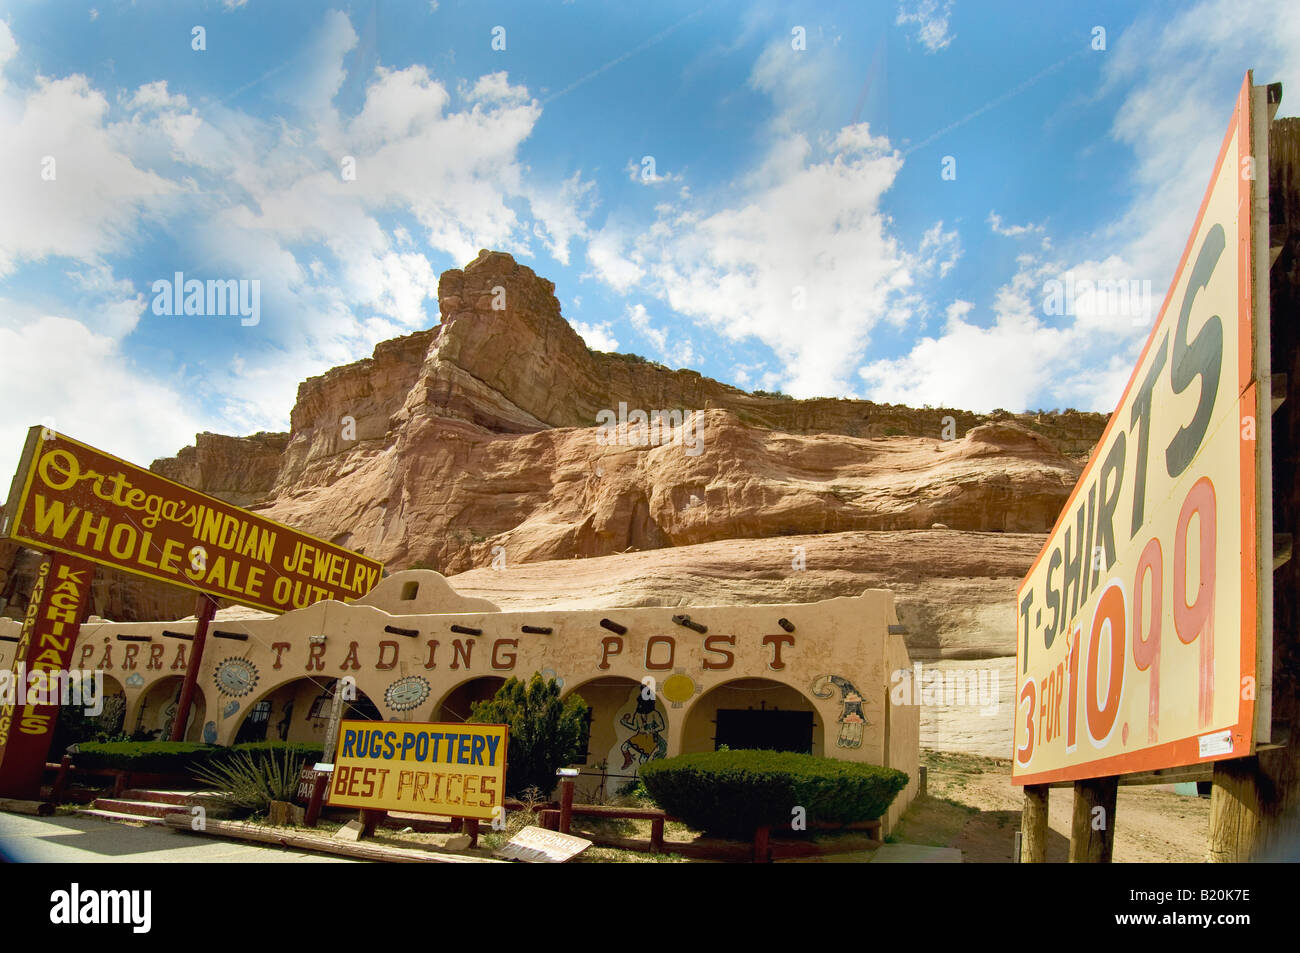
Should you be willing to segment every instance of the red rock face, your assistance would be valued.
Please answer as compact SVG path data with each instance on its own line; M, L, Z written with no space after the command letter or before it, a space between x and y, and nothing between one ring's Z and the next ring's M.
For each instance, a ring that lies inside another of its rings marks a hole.
M516 564L796 535L948 528L934 531L938 548L982 546L966 532L1047 533L1106 421L1099 414L981 415L951 409L915 409L855 400L761 398L686 370L674 370L636 358L590 351L562 315L553 284L501 252L483 252L464 268L444 272L439 284L440 325L384 343L370 357L301 383L289 433L236 438L202 433L194 445L151 465L156 472L377 558L395 569L422 566L453 574L499 561ZM96 612L119 620L172 618L192 612L193 595L144 580L101 571ZM635 430L611 442L597 425L602 410L617 414L622 403L631 411L698 411L693 426L638 445ZM0 547L0 594L19 606L33 558Z

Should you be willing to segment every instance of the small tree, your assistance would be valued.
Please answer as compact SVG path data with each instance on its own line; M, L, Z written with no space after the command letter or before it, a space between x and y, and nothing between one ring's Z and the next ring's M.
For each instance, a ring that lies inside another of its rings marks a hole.
M512 676L497 692L492 700L475 703L471 709L470 722L508 725L508 732L506 791L514 796L532 785L549 794L556 786L556 769L574 763L583 753L587 706L581 697L574 695L562 702L558 683L535 672L527 684Z

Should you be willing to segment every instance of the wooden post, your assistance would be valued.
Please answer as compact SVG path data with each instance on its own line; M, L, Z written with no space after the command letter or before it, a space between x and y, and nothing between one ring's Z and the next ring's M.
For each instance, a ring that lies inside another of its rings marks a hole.
M1114 827L1118 785L1118 776L1110 776L1076 781L1074 785L1073 816L1069 852L1069 863L1110 863L1112 859Z
M652 817L651 832L651 852L658 853L663 852L664 848L664 818L661 816Z
M317 826L324 801L326 789L331 780L330 776L322 772L316 775L304 820L305 827L313 828Z
M336 753L340 724L346 705L340 689L342 679L335 680L331 703L331 709L322 751L322 763L332 764ZM322 772L317 775L306 811L304 821L305 826L313 828L317 826L326 798L328 786L333 781L333 776Z
M363 825L362 836L367 837L373 836L379 821L386 812L381 810L360 809L360 819Z
M1023 863L1044 863L1046 859L1046 849L1049 830L1048 819L1050 785L1024 785L1024 803L1022 811L1022 849L1019 861Z
M1214 766L1209 821L1208 858L1211 862L1295 861L1296 844L1300 842L1300 812L1297 808L1300 780L1297 776L1297 767L1300 763L1300 748L1293 732L1290 744L1283 748L1260 751L1255 757L1216 762Z
M1300 829L1300 675L1300 561L1275 549L1273 583L1272 737L1258 737L1258 744L1276 740L1281 746L1261 749L1252 757L1214 763L1208 850L1209 861L1294 860ZM1300 307L1300 118L1274 119L1268 132L1270 254L1275 256L1270 271L1271 381L1259 383L1272 398L1273 532L1296 539L1300 531L1300 399L1295 383L1300 377L1300 330L1294 317Z
M766 825L757 828L754 835L753 848L753 863L766 863L770 861L770 827Z
M209 625L215 614L217 607L216 600L206 594L200 593L196 600L196 623L189 661L171 731L170 740L175 742L184 741L196 684L201 663Z
M70 755L64 754L61 758L49 799L51 803L58 803L66 793L69 784L72 760Z
M573 777L563 777L561 781L560 817L559 824L559 831L566 834L570 833L575 783Z
M479 825L479 819L475 818L466 818L465 831L469 838L469 847L474 848L478 847Z

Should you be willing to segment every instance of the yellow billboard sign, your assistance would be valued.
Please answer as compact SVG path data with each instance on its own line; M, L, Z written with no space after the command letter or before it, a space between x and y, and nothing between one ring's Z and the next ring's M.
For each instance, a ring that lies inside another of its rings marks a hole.
M20 466L14 479L1 535L18 544L60 553L276 613L304 607L318 601L355 599L368 593L382 578L383 565L379 562L175 482L39 425L30 429Z
M1257 487L1259 415L1271 412L1265 387L1261 406L1255 366L1258 238L1253 204L1258 180L1267 183L1265 158L1252 149L1252 85L1247 75L1194 228L1166 299L1122 398L1046 544L1018 590L1017 669L1013 781L1036 784L1149 770L1252 754L1256 691L1258 579L1257 499L1269 482Z
M484 819L490 819L503 811L508 727L499 724L383 722L342 721L328 798L329 805Z

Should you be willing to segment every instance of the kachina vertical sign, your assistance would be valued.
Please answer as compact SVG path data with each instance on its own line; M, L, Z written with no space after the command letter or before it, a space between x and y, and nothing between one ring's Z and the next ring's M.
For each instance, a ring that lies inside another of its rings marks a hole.
M79 679L74 685L68 670L80 625L88 608L94 566L86 562L56 553L42 562L34 585L18 643L13 670L8 673L8 686L0 685L0 697L12 696L13 703L0 706L0 797L28 800L39 799L44 764L58 718L59 704L77 701L81 695Z

